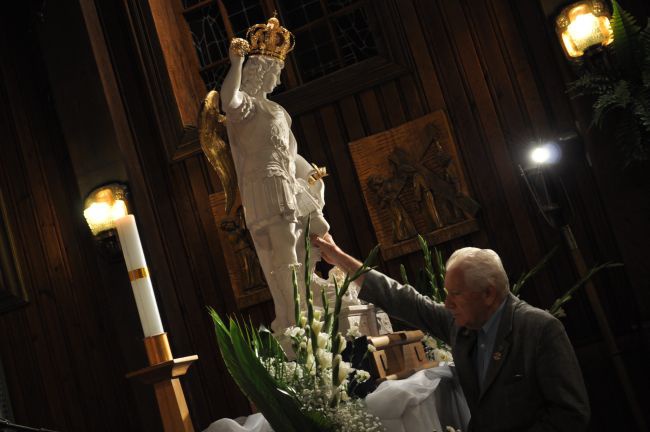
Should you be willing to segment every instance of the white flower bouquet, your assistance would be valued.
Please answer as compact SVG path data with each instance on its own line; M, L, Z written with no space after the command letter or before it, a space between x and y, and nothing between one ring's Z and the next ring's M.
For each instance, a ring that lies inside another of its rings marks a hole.
M335 303L332 311L323 294L323 311L314 309L311 289L310 254L309 234L306 238L305 291L307 310L302 312L296 274L294 270L293 286L295 305L295 326L287 328L283 336L291 341L295 359L290 361L274 336L267 329L255 330L252 325L239 323L231 318L227 325L213 309L209 309L215 324L217 339L226 367L242 391L255 405L275 430L285 432L335 431L348 432L372 432L384 430L378 418L367 412L361 399L351 396L350 383L362 383L370 378L370 374L363 370L356 370L340 356L346 346L346 341L339 331L338 317L340 313L342 302L351 282L372 268L367 264L375 260L378 248L373 249L363 265L352 275L347 275L341 285L335 281Z

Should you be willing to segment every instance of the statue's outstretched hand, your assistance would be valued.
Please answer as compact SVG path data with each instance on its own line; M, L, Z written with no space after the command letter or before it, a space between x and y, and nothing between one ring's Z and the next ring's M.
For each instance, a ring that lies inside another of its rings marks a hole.
M240 38L233 38L230 43L229 56L230 60L232 64L243 63L244 57L248 54L250 50L250 46L248 42L244 39Z

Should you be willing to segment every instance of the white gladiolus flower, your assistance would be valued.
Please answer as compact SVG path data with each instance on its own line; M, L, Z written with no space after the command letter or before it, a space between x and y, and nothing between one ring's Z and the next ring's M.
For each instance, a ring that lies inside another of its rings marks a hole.
M322 316L322 311L320 310L314 310L313 313L314 320L319 321L321 321L320 320Z
M339 347L337 355L338 354L342 353L345 349L347 345L347 343L345 339L343 338L339 338L340 342L340 343Z
M285 330L285 336L288 336L292 338L299 337L304 335L304 329L295 326L291 326Z
M329 340L329 335L326 333L322 332L318 334L317 341L318 348L323 349L326 347Z
M300 326L304 328L306 326L307 322L307 317L306 317L303 315L301 315L300 320Z
M341 361L339 365L338 374L338 382L340 383L344 381L346 379L351 368L349 363L342 361ZM338 358L341 355L337 355Z
M376 351L376 347L374 345L370 344L369 343L367 348L368 352L374 352Z
M319 349L317 352L318 362L319 362L319 366L324 369L333 367L332 366L332 353L327 351L323 349Z
M312 322L311 327L317 335L321 330L324 324L322 321L315 320Z
M311 375L315 375L316 373L315 359L313 355L311 353L307 355L305 362L305 366L308 371Z

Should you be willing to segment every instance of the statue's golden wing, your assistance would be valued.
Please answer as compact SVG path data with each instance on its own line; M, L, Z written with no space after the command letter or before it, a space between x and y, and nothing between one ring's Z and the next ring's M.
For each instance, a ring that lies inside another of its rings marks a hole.
M229 144L226 142L227 138L227 133L224 124L225 116L220 113L219 104L219 93L213 90L208 93L203 102L199 118L198 130L201 147L206 157L217 173L221 181L226 197L226 214L230 213L236 196L237 186L237 178L233 160Z

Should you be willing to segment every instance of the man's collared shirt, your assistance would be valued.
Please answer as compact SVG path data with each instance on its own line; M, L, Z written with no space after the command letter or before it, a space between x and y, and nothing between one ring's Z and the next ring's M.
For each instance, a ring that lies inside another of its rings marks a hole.
M495 312L477 332L477 340L475 362L476 360L476 368L480 387L482 388L486 373L489 365L501 318L504 307L507 297L506 297Z

